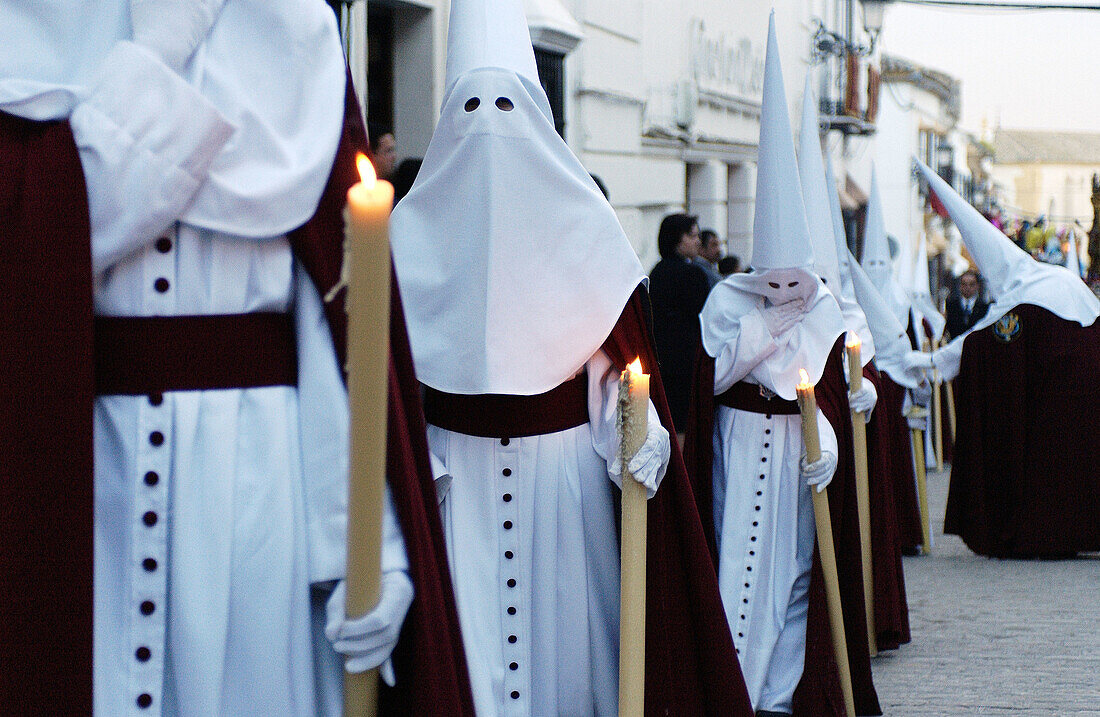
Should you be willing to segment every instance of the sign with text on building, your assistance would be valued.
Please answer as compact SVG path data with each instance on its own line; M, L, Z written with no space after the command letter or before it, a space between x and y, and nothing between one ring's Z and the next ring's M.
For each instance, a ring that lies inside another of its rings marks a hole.
M690 20L688 47L692 77L700 91L759 104L762 95L765 57L763 47L755 47L748 37L737 37L725 32L714 33L708 32L704 20L697 17Z

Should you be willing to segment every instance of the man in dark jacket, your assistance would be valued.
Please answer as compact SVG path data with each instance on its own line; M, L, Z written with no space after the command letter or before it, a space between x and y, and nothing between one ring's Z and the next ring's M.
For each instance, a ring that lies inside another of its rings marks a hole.
M989 306L988 302L983 301L979 295L980 281L978 272L972 269L962 274L959 279L959 293L950 297L946 304L946 331L952 338L960 336L976 324L979 320L985 316Z

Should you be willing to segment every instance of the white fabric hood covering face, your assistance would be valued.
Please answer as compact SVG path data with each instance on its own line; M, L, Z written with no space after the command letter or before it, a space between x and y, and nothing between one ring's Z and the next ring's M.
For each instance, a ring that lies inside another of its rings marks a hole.
M208 177L181 220L196 226L253 238L275 236L297 228L311 218L328 178L342 128L346 71L333 13L324 3L295 0L233 0L225 4L212 31L185 69L186 79L238 129L211 165ZM118 0L91 0L83 3L8 2L0 4L0 27L4 28L5 41L0 44L0 104L9 112L34 120L66 118L87 95L101 63L116 42L131 39L129 4Z
M894 278L893 265L890 255L876 173L872 168L871 186L868 203L863 252L862 267L900 324L907 326L909 318L910 301L907 294Z
M536 394L548 391L574 375L606 340L635 288L646 276L613 211L589 175L542 112L545 96L511 68L471 68L453 82L414 186L396 208L391 219L391 240L419 379L437 390L462 394ZM453 0L452 14L483 7L482 3ZM528 38L521 11L512 31ZM511 3L493 3L493 12L511 12ZM451 35L451 52L466 39ZM497 98L506 98L514 108L502 110ZM464 24L452 22L452 33Z
M880 370L886 372L896 382L908 388L916 388L924 381L920 371L907 372L904 359L912 347L905 329L898 321L893 312L888 306L868 275L848 251L853 286L859 302L864 311L869 329L874 338L876 349L875 363Z
M861 363L866 366L874 356L874 343L861 309L853 296L846 295L841 274L834 220L829 193L835 194L835 183L830 183L827 177L820 139L817 99L812 87L812 72L807 72L804 90L798 161L799 175L815 260L815 270L839 303L847 331L862 341Z
M1062 267L1036 261L999 231L927 166L916 160L927 180L948 211L959 230L966 246L978 267L994 300L987 313L970 331L978 331L994 323L1014 307L1023 304L1032 304L1046 309L1066 320L1089 327L1100 314L1100 302L1079 277Z
M773 12L769 25L760 134L753 245L752 274L732 274L713 288L700 315L703 345L709 356L717 357L724 345L740 336L742 317L769 304L803 301L803 318L784 334L773 338L780 347L750 373L751 378L787 400L795 399L800 367L806 370L812 383L819 381L836 338L844 332L843 317L835 298L813 272L814 258L809 228L806 220L777 45Z

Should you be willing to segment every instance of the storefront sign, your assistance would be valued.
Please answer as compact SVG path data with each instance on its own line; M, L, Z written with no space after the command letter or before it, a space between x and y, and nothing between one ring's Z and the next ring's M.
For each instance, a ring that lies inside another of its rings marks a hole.
M764 72L764 56L762 48L755 48L747 37L734 38L727 33L709 34L702 18L693 18L690 23L689 34L689 48L692 76L700 90L749 99L758 102L762 92Z

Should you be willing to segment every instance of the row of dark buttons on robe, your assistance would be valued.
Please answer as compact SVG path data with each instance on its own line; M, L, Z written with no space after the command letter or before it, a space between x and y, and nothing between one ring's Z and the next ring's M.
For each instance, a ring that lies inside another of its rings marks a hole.
M171 251L173 244L172 240L167 237L161 237L155 243L155 248L159 253L166 254ZM167 292L170 287L170 283L168 279L163 277L158 277L154 282L153 286L155 291L162 294Z
M140 646L135 651L135 660L143 663L151 659L152 653L150 647ZM142 517L143 524L150 528L156 525L159 519L156 511L146 511ZM160 476L156 471L147 471L143 478L145 484L151 488L159 484ZM155 447L161 447L166 439L161 431L152 431L149 435L150 444ZM155 611L156 607L154 602L147 600L139 604L139 611L144 616L151 616ZM141 693L136 699L136 704L143 709L150 707L152 703L152 696L147 693ZM142 560L142 568L147 572L153 572L157 570L158 566L157 560L151 557L147 557ZM171 249L171 241L165 237L157 241L157 249L163 253ZM155 393L148 396L149 403L155 407L163 404L163 394ZM167 248L162 248L162 242L167 242ZM157 280L164 281L166 285L168 280Z
M502 501L509 504L512 500L512 493L505 492L502 496ZM505 520L501 526L506 530L511 530L514 524L509 520ZM509 588L516 588L517 581L513 578L510 578L505 582ZM507 609L508 616L514 616L518 613L515 606L511 605ZM504 557L509 561L514 559L514 553L510 550L505 550ZM509 644L514 644L519 640L516 635L512 634L507 637ZM519 665L514 661L509 663L509 671L518 671ZM519 700L520 694L518 691L514 690L509 693L512 700ZM512 473L511 468L504 468L501 473L505 477L510 477ZM510 443L510 439L506 437L500 439L500 444L507 447Z
M759 475L759 480L765 480L767 475L763 473ZM757 542L757 536L751 535L750 542ZM754 520L752 526L755 528L759 526L759 521ZM755 549L750 549L748 555L755 556ZM762 496L762 490L757 490L756 495L758 498ZM748 598L743 598L742 601L745 606L749 603ZM743 584L746 589L751 587L751 583L747 582ZM746 614L742 613L739 620L746 620ZM771 435L771 429L765 429L765 435ZM764 442L764 448L770 448L770 442ZM755 511L761 511L761 505L755 505ZM772 418L772 414L766 414L765 417L768 421ZM750 565L745 567L748 572L752 572L752 566ZM763 464L767 462L767 458L765 455L761 460ZM743 631L738 633L739 639L744 637ZM739 654L740 650L735 650Z

